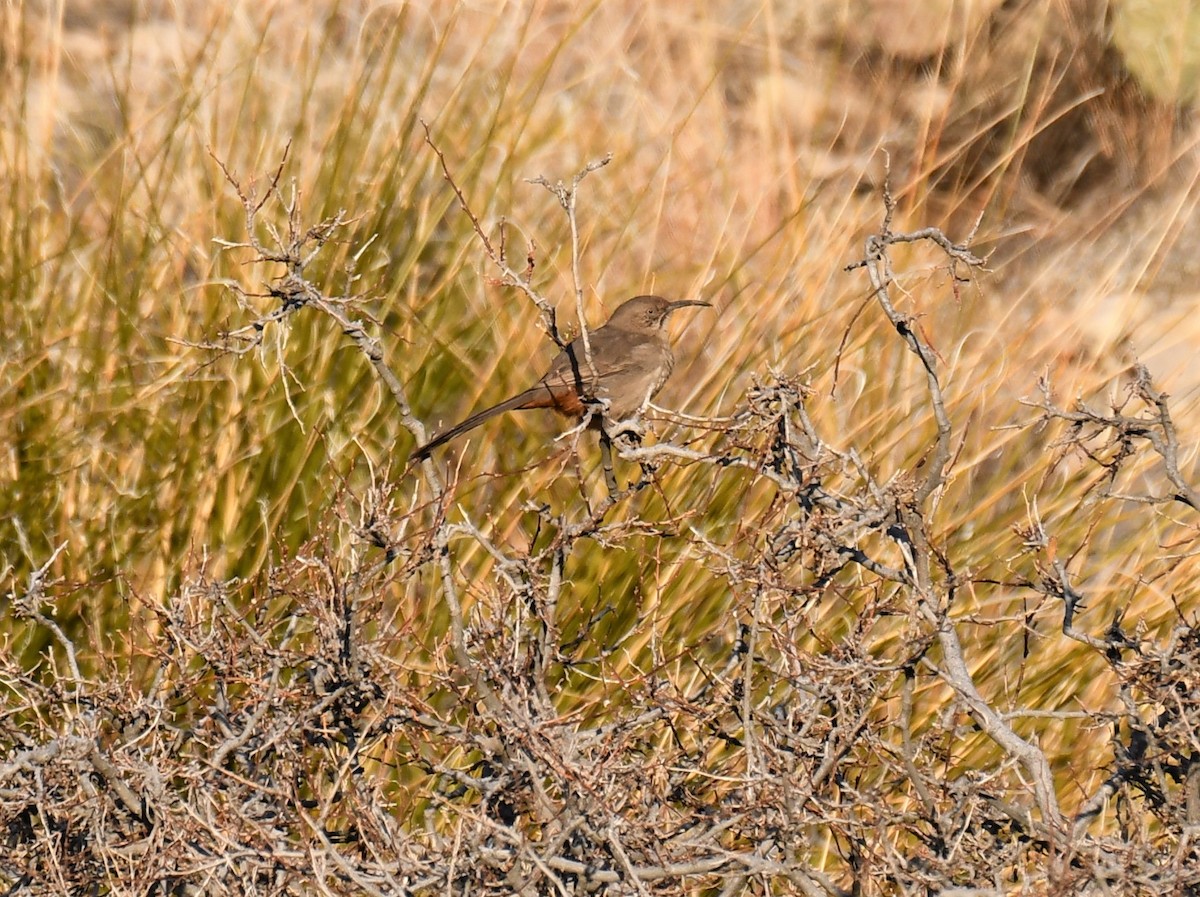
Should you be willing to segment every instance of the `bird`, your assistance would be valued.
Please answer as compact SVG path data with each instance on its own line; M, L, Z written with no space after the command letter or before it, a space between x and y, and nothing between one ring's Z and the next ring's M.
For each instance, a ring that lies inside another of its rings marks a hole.
M670 300L654 295L639 295L627 300L616 309L604 325L588 332L591 361L590 365L582 336L574 339L555 357L548 370L534 385L503 401L479 411L415 449L410 457L415 461L428 457L433 450L501 413L521 409L550 408L564 415L582 420L588 412L587 399L608 400L606 419L617 422L632 417L662 388L672 371L674 360L665 323L671 312L690 306L711 307L711 303L700 300Z

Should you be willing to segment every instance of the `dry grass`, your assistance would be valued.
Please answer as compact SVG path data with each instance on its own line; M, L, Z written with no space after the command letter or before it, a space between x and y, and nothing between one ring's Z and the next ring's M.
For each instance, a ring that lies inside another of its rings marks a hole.
M274 272L213 241L245 239L245 218L216 161L261 185L291 144L284 178L312 222L345 208L352 222L308 274L333 294L352 255L387 354L420 418L435 429L528 384L552 353L530 302L497 283L418 126L426 119L468 200L490 230L504 217L514 258L535 253L537 286L571 310L569 236L552 196L525 178L564 178L609 151L616 161L583 183L580 208L586 300L594 324L629 294L704 296L718 307L677 330L677 372L657 403L696 414L727 415L771 369L809 380L813 422L841 448L855 447L880 482L915 468L934 434L921 373L884 318L867 308L868 282L844 271L880 218L881 147L890 149L901 227L939 224L959 238L982 216L976 247L994 253L990 274L954 285L938 255L918 247L897 249L898 299L940 355L956 458L931 525L972 582L956 599L978 688L999 707L1112 709L1113 677L1102 656L1057 634L1062 608L1017 585L1032 563L1015 532L1036 508L1056 537L1088 602L1081 627L1100 632L1116 613L1155 638L1197 611L1193 510L1094 501L1095 468L1053 447L1054 428L1012 428L1036 416L1017 402L1047 373L1063 401L1115 392L1136 357L1172 395L1185 475L1195 473L1197 319L1191 310L1195 154L1175 112L1141 97L1102 38L1101 6L1025 0L961 31L945 49L917 60L889 54L853 2L727 3L707 14L675 4L513 2L413 5L180 3L102 5L57 14L29 4L3 12L0 247L0 568L19 584L62 543L53 616L83 645L86 670L145 663L159 608L202 566L212 580L240 579L259 603L274 564L321 543L334 553L362 551L349 527L330 522L380 479L399 478L412 441L370 367L322 317L299 315L269 332L261 351L236 360L189 347L270 310L270 299L240 309L227 282L257 292ZM558 620L565 644L580 636L576 669L562 671L561 711L603 720L602 686L667 661L680 683L729 648L754 596L732 587L693 550L699 536L741 551L781 518L766 482L678 467L613 515L678 535L578 543ZM500 548L524 550L581 506L572 453L547 441L560 424L529 413L496 420L441 457L451 469L448 508L476 522ZM395 585L377 609L400 677L445 676L447 616L432 573ZM1020 721L1051 758L1065 811L1093 795L1111 756L1090 748L1092 720ZM506 612L493 561L477 543L461 545L466 607L480 628ZM837 601L802 608L817 653L848 637L860 608ZM45 629L4 616L0 632L30 668L52 642ZM868 654L896 658L914 630L900 618L871 630ZM977 732L955 744L951 766L995 763L999 748ZM920 720L946 712L949 689L931 682L914 696ZM1163 491L1150 463L1132 470L1121 488ZM582 451L594 497L601 495L597 453ZM411 476L398 493L419 508L429 497Z

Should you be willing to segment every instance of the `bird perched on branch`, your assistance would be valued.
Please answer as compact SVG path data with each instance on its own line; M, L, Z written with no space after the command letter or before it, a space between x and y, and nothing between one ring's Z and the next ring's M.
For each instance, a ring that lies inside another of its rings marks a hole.
M550 408L562 414L581 419L588 413L587 400L607 400L606 420L617 421L633 417L663 387L673 368L674 359L665 325L668 316L677 309L690 306L711 307L710 303L698 300L670 301L659 296L641 295L628 300L618 307L604 325L588 332L589 359L582 336L571 341L554 359L549 369L533 386L506 400L477 412L413 451L412 460L424 459L436 448L503 412L521 409Z

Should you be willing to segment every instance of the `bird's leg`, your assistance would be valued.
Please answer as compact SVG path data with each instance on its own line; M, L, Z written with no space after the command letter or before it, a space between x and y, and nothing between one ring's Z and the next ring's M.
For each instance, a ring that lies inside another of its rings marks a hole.
M602 451L607 465L611 465L611 446L614 441L630 446L635 447L641 444L646 432L646 426L639 414L635 414L625 419L612 421L606 419L601 428L601 441ZM643 462L643 481L646 481L647 469ZM610 491L612 488L611 483L615 481L610 481Z
M612 449L612 442L606 430L602 426L599 439L605 479L610 498L614 498L620 489L615 476Z
M584 401L586 412L584 420L584 425L591 423L597 424L601 454L606 486L610 497L614 499L620 488L615 475L612 448L612 440L608 428L608 410L610 406L609 400L605 398L586 397Z

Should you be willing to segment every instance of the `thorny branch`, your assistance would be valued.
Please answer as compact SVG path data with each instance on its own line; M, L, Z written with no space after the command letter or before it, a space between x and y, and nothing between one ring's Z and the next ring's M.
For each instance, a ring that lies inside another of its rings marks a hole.
M544 187L554 195L567 215L571 237L571 268L581 340L584 347L585 362L592 379L597 380L598 376L593 359L584 306L583 282L580 267L580 243L577 216L577 202L579 185L587 175L608 165L612 159L611 153L601 159L589 163L574 176L569 187L560 180L552 184L542 175L528 181Z
M518 289L528 297L539 309L546 332L559 349L565 349L568 342L558 330L555 306L533 286L532 277L536 262L532 244L527 257L525 270L521 271L512 268L507 257L502 227L499 247L495 244L472 208L450 169L444 154L434 141L428 124L422 121L425 142L437 157L443 178L454 192L460 208L467 216L489 260L501 272L500 283Z
M930 240L945 251L953 266L983 267L984 260L974 255L965 243L956 245L937 228L927 228L904 235L890 231L896 205L885 182L884 194L885 214L882 231L867 238L863 261L852 267L866 267L877 302L905 344L919 359L925 371L929 402L936 424L936 435L932 458L927 462L925 478L908 501L898 502L898 530L914 579L916 605L927 622L936 628L944 663L937 672L955 691L982 729L1024 767L1031 779L1042 820L1052 833L1061 829L1063 824L1050 768L1044 753L1034 743L1022 738L980 694L969 671L956 627L948 615L949 601L939 601L931 575L939 557L929 538L929 502L943 485L951 455L952 429L933 349L913 324L913 317L899 312L891 300L889 287L895 278L887 248L897 243ZM956 576L947 568L947 584L952 595Z
M350 222L343 211L311 228L302 227L299 195L294 189L290 201L283 203L287 216L283 235L268 221L261 226L271 235L273 247L267 247L259 237L259 215L270 196L278 194L279 172L272 178L265 198L257 199L253 189L246 189L221 165L246 210L247 241L243 243L222 242L223 246L251 248L256 262L282 264L285 272L269 284L267 295L279 303L279 307L226 335L220 346L200 344L203 348L230 351L231 340L246 340L248 345L260 344L267 327L307 307L329 316L367 359L390 394L400 413L401 423L420 444L428 435L422 422L414 414L401 381L387 363L380 341L369 334L366 323L349 311L364 299L351 293L358 279L354 266L360 255L352 256L344 275L347 293L329 298L305 274L325 244ZM456 659L465 675L474 676L474 668L467 645L461 597L450 564L446 529L438 526L433 550L439 559L445 601L450 614ZM440 504L445 492L435 465L428 459L421 466L436 503ZM474 679L482 699L500 706L487 681Z
M1200 510L1200 493L1189 484L1179 468L1179 441L1169 409L1169 396L1154 387L1149 370L1141 363L1134 365L1124 401L1113 401L1109 413L1094 410L1080 399L1070 410L1054 404L1050 383L1043 377L1039 382L1040 400L1022 402L1027 406L1039 409L1042 413L1030 426L1061 420L1070 425L1059 446L1079 451L1105 471L1103 495L1149 504L1181 503L1195 510ZM1168 495L1128 495L1115 492L1113 488L1126 464L1135 458L1137 443L1146 443L1162 461L1164 474L1174 490ZM1140 403L1141 411L1127 415L1126 409L1131 401Z

